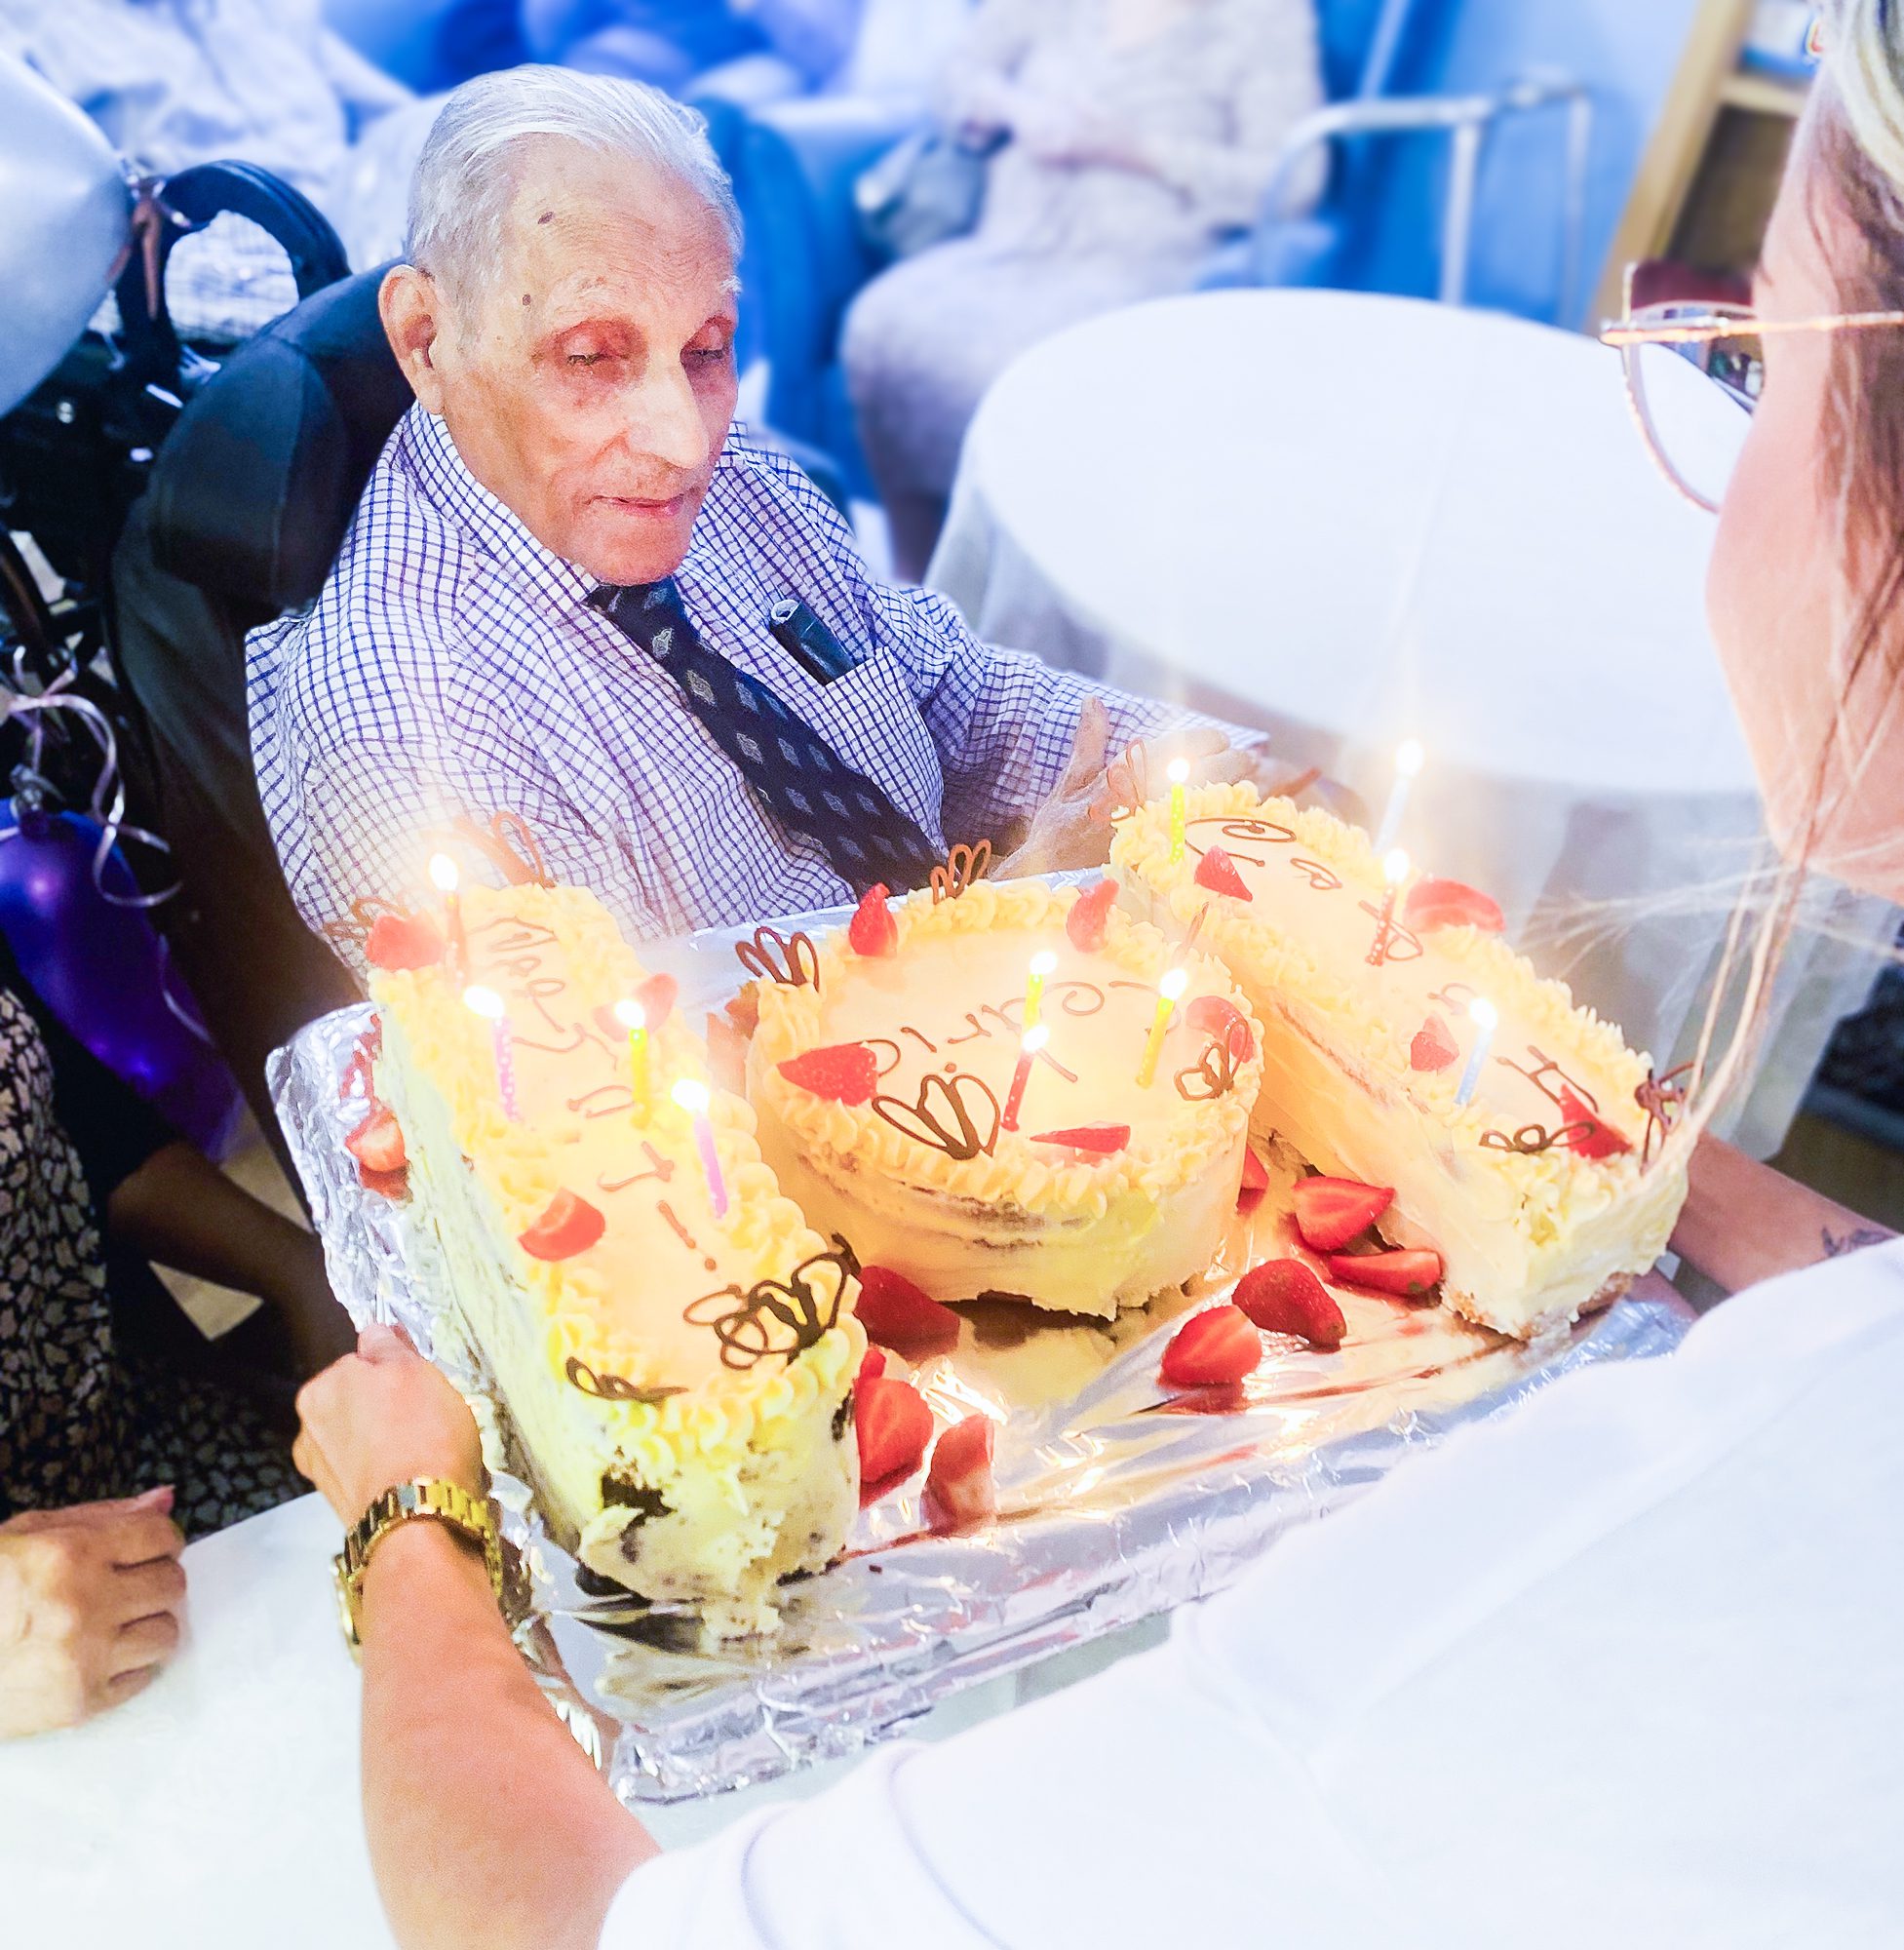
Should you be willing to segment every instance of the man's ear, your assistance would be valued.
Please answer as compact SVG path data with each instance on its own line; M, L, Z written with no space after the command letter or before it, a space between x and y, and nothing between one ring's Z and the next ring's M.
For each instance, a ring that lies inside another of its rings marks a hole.
M382 281L378 296L380 318L394 355L424 410L440 414L443 409L443 385L433 354L443 332L440 289L429 275L410 265L394 266Z

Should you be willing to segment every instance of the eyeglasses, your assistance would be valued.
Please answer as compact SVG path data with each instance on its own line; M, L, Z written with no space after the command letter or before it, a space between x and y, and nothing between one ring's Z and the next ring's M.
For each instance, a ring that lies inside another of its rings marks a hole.
M1632 309L1632 272L1628 273L1627 319L1603 329L1601 341L1621 351L1629 402L1653 461L1670 484L1692 504L1715 515L1721 507L1766 380L1764 341L1772 336L1904 327L1904 312L1843 314L1797 320L1765 321L1749 306L1699 301L1659 303Z

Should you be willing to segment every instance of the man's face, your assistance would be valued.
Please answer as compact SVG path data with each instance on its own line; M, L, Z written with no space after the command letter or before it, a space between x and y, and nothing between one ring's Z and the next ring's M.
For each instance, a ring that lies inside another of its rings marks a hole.
M553 139L530 149L508 214L496 262L454 291L411 271L391 274L415 280L408 305L386 293L385 322L424 405L442 414L466 467L552 551L606 583L657 581L680 565L720 451L735 404L733 264L719 217L688 188L627 160Z

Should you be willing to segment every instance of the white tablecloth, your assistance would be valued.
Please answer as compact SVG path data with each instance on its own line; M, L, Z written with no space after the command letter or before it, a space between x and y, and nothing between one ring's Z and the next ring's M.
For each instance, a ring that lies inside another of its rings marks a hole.
M1166 300L1120 311L1050 338L1018 361L988 394L966 442L947 530L930 574L989 640L1270 731L1293 767L1321 763L1380 813L1399 742L1419 737L1430 755L1401 838L1423 865L1488 888L1506 910L1513 938L1664 1064L1689 1054L1736 876L1763 830L1758 798L1705 623L1702 592L1714 523L1680 500L1651 468L1625 407L1616 356L1586 339L1489 314L1345 293L1235 292ZM1807 940L1789 959L1767 1063L1729 1129L1760 1155L1776 1149L1836 1020L1862 1003L1895 915L1825 886L1820 901L1853 942Z
M359 1682L338 1629L329 1568L339 1527L322 1500L312 1495L191 1546L185 1554L189 1595L187 1644L155 1685L124 1707L75 1731L0 1744L0 1938L12 1950L373 1950L391 1946L371 1877L358 1801ZM938 1738L1153 1640L1161 1628L1148 1628L1030 1673L978 1685L909 1730ZM764 1801L811 1795L852 1766L847 1761L813 1769L772 1786L641 1814L665 1848L701 1840Z

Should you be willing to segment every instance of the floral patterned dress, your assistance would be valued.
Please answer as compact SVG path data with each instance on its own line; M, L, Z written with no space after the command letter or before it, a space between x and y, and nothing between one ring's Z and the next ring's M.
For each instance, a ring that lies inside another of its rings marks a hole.
M188 1537L204 1534L302 1493L285 1442L261 1409L234 1390L175 1369L126 1343L110 1293L100 1215L115 1187L175 1134L49 1015L0 942L0 1520L22 1509L61 1507L172 1483L176 1491L175 1513ZM172 1305L153 1281L152 1306Z

